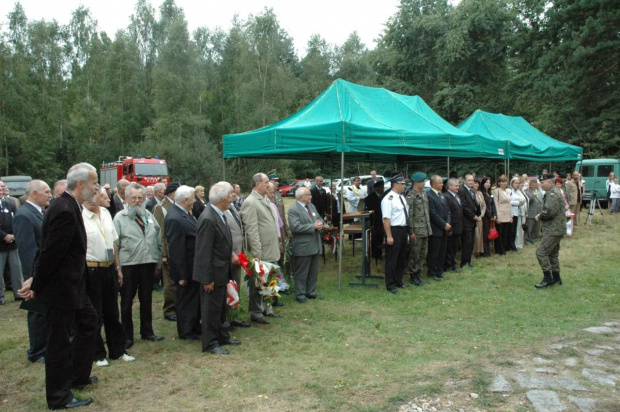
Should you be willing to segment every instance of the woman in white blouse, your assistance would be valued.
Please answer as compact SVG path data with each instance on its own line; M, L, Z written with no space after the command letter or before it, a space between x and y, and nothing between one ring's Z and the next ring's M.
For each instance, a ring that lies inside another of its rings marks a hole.
M511 207L513 219L511 229L510 245L509 250L515 251L519 248L523 248L524 232L521 225L526 221L522 212L527 203L527 199L521 189L522 185L521 177L516 177L511 180L511 186L512 190L511 195Z

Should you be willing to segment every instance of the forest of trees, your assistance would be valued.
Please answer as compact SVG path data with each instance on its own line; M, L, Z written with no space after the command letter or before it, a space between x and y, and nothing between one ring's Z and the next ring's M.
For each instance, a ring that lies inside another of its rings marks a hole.
M63 176L70 165L85 160L96 166L122 155L157 155L168 160L172 178L190 184L210 184L222 178L221 140L223 135L259 128L284 118L305 106L337 78L421 97L440 115L456 126L476 109L521 116L554 138L584 147L584 157L620 157L620 89L617 85L620 71L620 9L615 0L463 0L455 7L446 0L402 0L398 12L388 21L375 50L369 50L354 31L343 45L328 44L318 33L307 43L303 59L296 55L292 38L283 30L271 8L245 19L235 18L229 32L201 27L190 34L183 10L172 0L165 0L158 9L146 0L137 0L129 27L116 33L99 32L96 18L83 6L74 11L69 25L60 25L55 21L29 21L19 2L5 18L0 34L0 171L4 174L26 174L51 181ZM249 181L248 175L276 167L283 177L304 177L334 167L316 162L263 161L238 159L226 161L227 180Z

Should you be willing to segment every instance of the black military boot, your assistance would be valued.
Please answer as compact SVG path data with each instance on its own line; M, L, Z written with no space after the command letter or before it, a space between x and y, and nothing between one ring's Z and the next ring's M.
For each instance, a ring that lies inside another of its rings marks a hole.
M552 273L554 285L556 282L558 285L562 285L562 281L560 276L560 272L559 271L557 271L552 272Z
M538 284L535 285L536 288L543 288L554 285L553 284L553 279L550 271L544 271L544 277L542 281Z
M419 271L415 271L417 272L410 273L410 283L416 286L421 286L422 282L420 278L420 273Z

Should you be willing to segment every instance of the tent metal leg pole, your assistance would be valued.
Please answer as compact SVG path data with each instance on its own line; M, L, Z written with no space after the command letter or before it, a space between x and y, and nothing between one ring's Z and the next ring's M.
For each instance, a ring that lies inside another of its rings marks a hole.
M341 290L341 285L342 263L342 255L344 235L343 226L344 202L344 150L341 154L341 182L340 205L340 217L339 228L340 236L338 252L338 287L339 293Z
M223 173L223 177L222 181L226 181L226 167L225 160L223 157L222 161Z
M508 157L507 162L507 171L506 175L507 175L509 181L511 180L510 177L510 160Z
M450 172L450 158L448 155L447 160L447 172L446 176L448 176L449 178Z

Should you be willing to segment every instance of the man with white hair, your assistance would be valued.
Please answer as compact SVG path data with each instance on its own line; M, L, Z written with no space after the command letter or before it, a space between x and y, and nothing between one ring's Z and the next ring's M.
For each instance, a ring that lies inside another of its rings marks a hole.
M27 199L22 208L17 211L14 220L14 231L16 242L20 245L19 252L23 275L25 280L32 277L36 255L40 250L43 225L43 209L49 206L52 195L49 186L41 180L31 180L26 187L26 193ZM46 316L42 313L29 310L27 316L29 340L30 344L27 354L29 361L34 362L44 363L47 343Z
M319 255L321 248L320 232L326 224L311 201L312 196L309 188L299 187L295 194L296 202L289 210L289 222L292 235L292 246L295 259L295 289L297 302L306 303L308 299L323 299L316 292L319 267Z
M93 384L98 381L97 377L90 375L92 368L98 315L86 293L86 261L87 239L81 212L81 203L92 200L98 189L96 169L91 164L81 163L70 168L67 177L67 190L51 204L46 211L44 219L40 252L36 262L33 277L24 282L23 288L19 290L20 296L27 300L35 298L45 304L47 311L47 351L45 364L47 405L51 409L71 408L88 405L93 399L78 400L69 389Z
M227 223L226 213L233 199L233 188L228 182L219 182L212 186L209 192L209 202L199 219L197 231L195 255L193 266L193 279L201 284L200 296L202 320L202 351L214 354L229 354L228 350L221 346L228 345L240 345L241 341L232 339L223 325L226 321L226 314L227 286L232 277L232 265L239 265L239 259L233 252L233 243L231 233Z
M163 337L155 335L152 325L152 286L155 267L161 256L162 248L160 233L160 227L152 214L142 206L145 196L145 188L137 183L132 183L126 187L125 196L127 203L127 208L118 213L114 219L114 225L118 238L115 242L118 252L120 264L116 269L123 278L123 284L121 288L121 319L126 338L126 350L133 346L134 333L132 313L133 301L137 292L140 303L140 333L142 339L155 342L163 340Z
M167 186L163 183L157 183L152 186L153 196L147 201L146 205L146 209L153 213L155 205L161 205L164 198L164 192Z
M195 189L182 184L175 192L175 203L170 209L165 218L165 234L167 239L170 274L176 285L177 298L176 303L177 329L179 338L183 340L196 341L201 333L200 320L200 284L193 279L194 253L197 229L197 223L195 217L190 213L195 200Z

